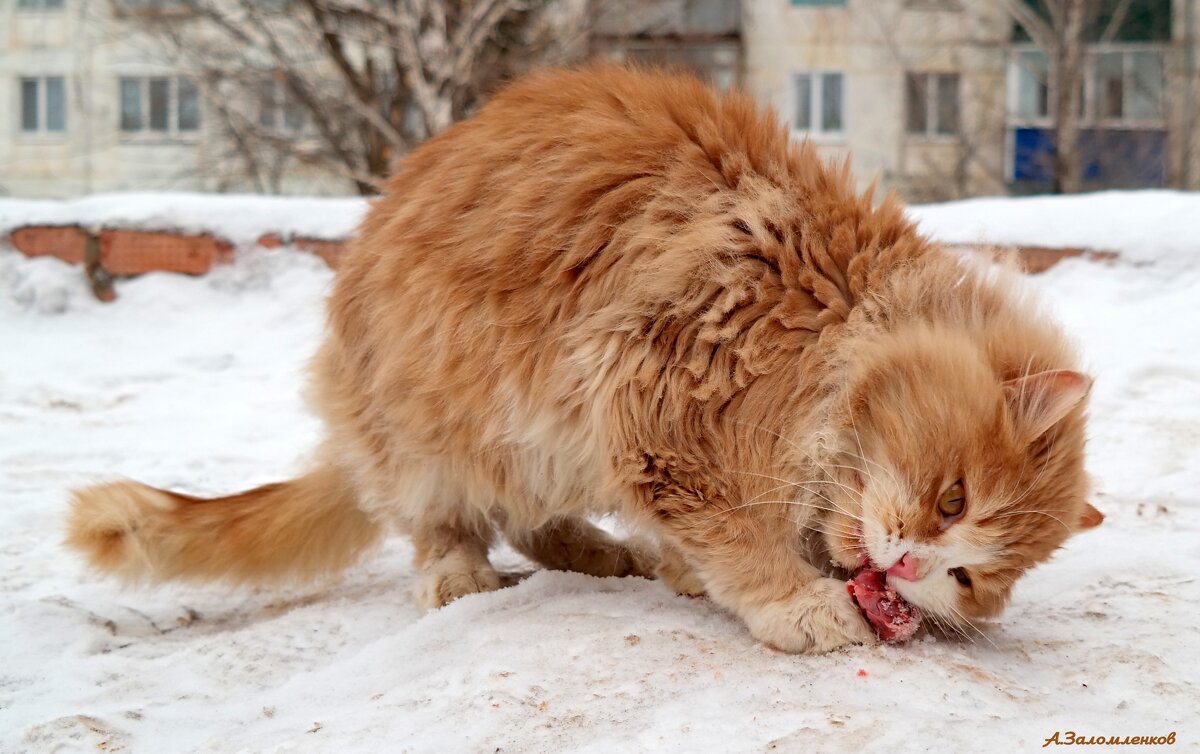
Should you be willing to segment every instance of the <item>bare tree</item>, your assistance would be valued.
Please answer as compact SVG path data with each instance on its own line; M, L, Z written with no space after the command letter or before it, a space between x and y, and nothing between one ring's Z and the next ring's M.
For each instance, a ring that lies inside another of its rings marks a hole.
M1011 17L1046 56L1048 64L1048 87L1050 95L1050 117L1054 153L1052 169L1053 189L1056 193L1071 193L1081 191L1083 182L1080 140L1086 49L1088 44L1087 31L1094 29L1102 11L1111 10L1107 23L1096 41L1107 42L1113 39L1128 14L1131 0L1107 4L1094 0L1000 0Z
M109 0L157 40L163 53L182 69L195 72L209 107L247 178L260 190L278 190L281 174L293 160L350 180L361 193L375 193L395 157L470 113L496 84L534 64L563 62L580 55L587 17L585 0L190 0L184 0L184 12L141 7L132 13L128 0Z

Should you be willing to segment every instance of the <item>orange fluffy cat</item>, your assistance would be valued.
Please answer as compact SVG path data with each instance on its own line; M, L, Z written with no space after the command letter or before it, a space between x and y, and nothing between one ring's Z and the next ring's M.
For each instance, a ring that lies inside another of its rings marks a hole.
M690 78L610 67L535 74L501 92L476 116L429 141L406 158L343 260L328 307L329 330L312 367L312 401L328 429L316 463L297 479L210 501L124 481L79 491L69 519L69 542L101 570L132 579L220 579L256 583L346 568L394 526L413 538L421 604L431 608L500 585L487 553L498 534L543 566L598 575L657 575L683 593L704 593L741 618L760 641L802 653L877 641L878 617L848 592L846 577L857 571L885 572L889 592L933 618L950 624L1000 612L1017 577L1102 516L1086 503L1084 406L1090 385L1061 330L1015 289L1011 274L966 262L920 236L897 202L855 195L847 170L828 167L744 94L716 94ZM655 548L617 541L587 521L590 515L615 512L656 539Z

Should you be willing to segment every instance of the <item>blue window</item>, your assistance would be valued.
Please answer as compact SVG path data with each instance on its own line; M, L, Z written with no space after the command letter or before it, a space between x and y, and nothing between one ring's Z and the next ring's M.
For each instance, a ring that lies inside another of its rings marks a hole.
M1159 128L1083 128L1079 138L1084 183L1108 187L1140 187L1165 185L1166 130ZM1049 128L1017 127L1013 135L1013 178L1016 183L1036 190L1052 181L1054 173L1054 152L1053 135Z

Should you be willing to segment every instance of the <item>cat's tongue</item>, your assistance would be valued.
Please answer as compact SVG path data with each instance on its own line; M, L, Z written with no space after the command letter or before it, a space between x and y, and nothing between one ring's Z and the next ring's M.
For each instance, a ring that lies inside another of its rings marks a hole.
M847 582L848 592L882 640L888 643L902 643L912 638L918 630L922 616L919 608L905 601L886 580L886 575L882 570L864 569L857 573L853 579Z

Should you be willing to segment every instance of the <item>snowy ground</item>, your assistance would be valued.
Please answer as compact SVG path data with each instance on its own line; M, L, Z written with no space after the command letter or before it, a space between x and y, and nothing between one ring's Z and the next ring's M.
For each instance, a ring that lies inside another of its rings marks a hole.
M538 572L497 593L470 597L423 617L411 602L410 548L400 539L334 584L272 592L239 592L195 587L125 590L91 576L59 545L67 488L120 474L198 494L225 492L291 475L320 430L301 405L299 372L322 329L320 301L332 276L319 261L301 254L261 252L201 279L155 274L121 284L119 303L93 302L78 271L52 259L29 260L0 249L0 751L288 751L912 751L1034 751L1051 735L1176 735L1175 751L1200 747L1200 575L1200 236L1165 238L1168 220L1125 216L1123 231L1143 245L1138 261L1151 260L1155 233L1170 252L1155 264L1107 266L1071 259L1037 280L1082 344L1096 375L1090 464L1108 520L1020 583L1010 610L972 643L927 638L903 647L859 648L820 657L783 656L753 642L739 624L705 601L677 597L658 583ZM951 213L928 221L965 227L966 215ZM521 575L531 569L510 553L500 563Z

